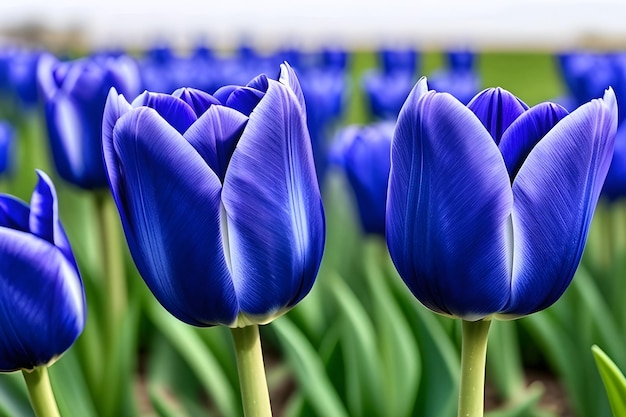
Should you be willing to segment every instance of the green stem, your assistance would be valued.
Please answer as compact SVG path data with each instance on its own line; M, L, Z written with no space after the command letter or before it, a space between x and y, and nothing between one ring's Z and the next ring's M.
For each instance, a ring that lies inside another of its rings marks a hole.
M272 413L263 360L259 331L257 325L253 325L241 328L231 328L235 344L243 407L245 417L271 417Z
M484 413L484 388L486 355L489 329L491 320L482 320L474 322L464 320L462 323L462 347L461 370L461 379L458 417L482 417Z
M47 367L42 365L41 367L37 367L32 370L24 370L22 371L28 390L31 402L34 412L37 417L61 417L58 409L50 383Z
M101 389L108 394L102 405L102 416L114 416L115 407L119 407L119 398L122 392L120 361L120 333L123 326L123 321L127 310L128 300L123 257L121 229L114 201L108 192L97 192L96 197L96 207L101 243L101 248L104 261L104 289L105 309L107 313L104 318L104 339L106 367L104 368Z

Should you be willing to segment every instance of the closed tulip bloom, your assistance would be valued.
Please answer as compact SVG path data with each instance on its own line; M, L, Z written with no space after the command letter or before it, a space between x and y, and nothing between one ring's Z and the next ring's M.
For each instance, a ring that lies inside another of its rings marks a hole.
M29 369L51 363L70 347L83 330L86 310L82 283L72 251L58 217L56 193L52 183L45 173L38 172L39 181L32 195L30 207L12 196L0 194L0 304L0 372L8 372L23 369Z
M94 189L106 187L107 181L102 160L102 116L106 99L110 88L114 87L129 97L135 97L140 91L140 81L138 69L134 60L127 56L85 58L69 62L61 62L51 55L47 55L41 58L38 68L38 80L45 104L46 123L53 157L56 168L62 178L70 183L85 189Z
M311 290L320 262L324 244L324 214L314 167L302 93L294 72L284 63L278 82L261 74L243 87L233 86L222 87L212 96L199 90L181 89L170 95L145 92L130 104L114 91L110 93L105 110L103 141L105 163L113 196L117 205L131 253L141 275L155 296L168 311L184 322L198 326L223 325L237 327L268 322L297 304Z
M362 228L365 233L385 235L385 212L390 163L391 141L395 124L387 121L365 126L349 126L341 130L337 135L333 157L344 171L355 196Z
M581 257L592 217L611 159L617 123L617 106L613 90L607 90L602 99L595 99L570 113L554 103L543 103L529 109L521 100L503 89L489 89L477 95L466 107L450 95L427 90L426 80L422 79L412 91L400 114L392 143L391 169L387 205L387 241L391 256L400 275L418 300L433 311L471 321L495 315L519 317L547 308L559 298L570 283Z
M11 161L13 144L15 140L15 132L13 128L9 122L5 121L0 121L0 174L3 174L10 170L11 165Z

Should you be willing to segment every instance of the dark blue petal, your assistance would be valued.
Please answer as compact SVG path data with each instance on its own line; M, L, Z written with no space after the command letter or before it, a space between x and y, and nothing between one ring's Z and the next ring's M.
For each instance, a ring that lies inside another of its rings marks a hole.
M235 85L225 85L216 90L213 94L213 97L220 101L220 103L225 104L232 93L234 91L242 87Z
M0 227L4 227L30 233L29 224L30 209L24 202L10 195L0 194Z
M268 317L294 305L308 293L315 279L324 247L324 216L304 112L291 91L280 83L270 80L268 91L251 115L246 128L233 154L225 177L222 199L227 215L233 279L242 312L248 315Z
M154 93L146 91L140 95L131 103L133 107L147 106L156 110L158 114L181 134L185 132L197 119L197 117L192 107L184 101L178 98L168 94Z
M139 108L124 114L117 122L113 130L112 144L114 152L105 157L107 165L117 166L120 177L117 187L113 188L130 250L137 267L148 286L163 306L180 320L195 325L232 324L238 312L238 304L228 268L223 245L221 227L222 218L220 200L221 185L218 178L189 143L151 108Z
M185 133L184 136L217 175L223 183L227 167L232 154L243 131L248 120L246 116L233 109L219 105L215 105L210 107Z
M268 77L264 74L260 74L251 80L251 81L245 86L253 89L258 90L262 92L266 92L269 86L268 81Z
M241 87L232 91L225 103L225 105L234 109L247 116L251 113L266 93L249 87Z
M85 308L82 284L77 269L69 263L60 250L44 240L19 231L0 227L0 255L3 259L0 263L0 371L5 372L20 369L27 369L46 364L60 355L69 348L82 331L85 323Z
M611 164L602 190L602 195L606 197L610 200L615 200L626 197L626 124L622 123L618 129L615 138L615 146Z
M198 118L207 111L209 107L215 104L221 104L220 101L209 94L203 91L192 88L181 88L176 90L172 94L172 96L179 98L188 104L194 111Z
M491 137L474 114L448 93L419 93L421 81L410 95L399 116L392 144L391 169L387 201L387 241L390 253L400 275L418 300L432 310L470 320L476 320L499 311L508 302L510 281L510 248L507 242L507 232L513 200L509 180L502 157Z
M55 79L55 70L59 65L59 61L51 54L43 54L39 60L37 70L37 80L39 88L44 99L45 102L51 100L57 92L61 82Z
M467 106L473 111L487 129L497 144L499 144L503 133L511 124L516 119L529 108L526 104L509 92L498 87L484 90L472 99Z
M581 258L592 216L612 157L614 137L617 125L617 108L614 94L610 89L601 100L595 100L583 106L559 122L533 149L522 166L513 183L514 204L513 215L514 256L511 300L503 313L517 316L530 314L548 307L560 297L571 281Z
M133 100L141 91L141 79L137 62L131 57L126 55L122 55L117 57L108 57L103 65L107 75L106 83L103 87L107 88L111 86L115 87L119 94L122 94L130 100Z
M385 74L377 72L370 72L365 74L362 81L362 85L369 102L370 110L373 116L384 119L395 119L410 92L414 82L414 78L413 74L404 72L391 74Z
M389 177L390 165L391 140L394 126L391 122L359 128L355 127L346 129L341 139L344 143L343 156L343 165L348 179L354 191L364 232L385 235L385 214L387 190L387 185Z
M499 144L499 148L504 158L510 177L514 178L526 158L535 145L565 116L568 115L568 111L564 108L557 104L546 102L533 107L517 118L503 134Z
M57 170L63 179L71 183L87 189L103 187L107 184L102 161L101 146L101 115L95 120L83 112L84 107L73 98L65 94L58 94L53 101L46 103L46 118L51 150Z

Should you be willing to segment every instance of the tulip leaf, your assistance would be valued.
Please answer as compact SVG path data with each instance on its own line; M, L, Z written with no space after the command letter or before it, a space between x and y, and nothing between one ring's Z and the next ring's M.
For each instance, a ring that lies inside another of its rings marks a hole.
M602 378L614 417L621 417L626 415L626 379L623 374L612 360L597 345L593 345L592 352L594 357L600 374Z
M522 361L519 346L519 340L517 336L517 322L513 321L507 321L493 320L492 323L489 336L489 346L487 352L487 371L499 393L505 400L513 400L524 391L525 385Z
M346 371L347 394L351 415L382 415L382 400L381 395L384 391L382 384L382 375L380 365L379 354L377 350L376 332L366 310L340 276L336 276L328 282L332 293L335 297L342 313L340 317L344 319L344 329L341 341Z
M65 417L94 417L99 415L90 395L75 351L70 349L55 363L49 369L50 380L55 395L60 414Z
M206 346L191 326L186 325L174 318L153 299L148 305L148 314L153 323L175 348L193 370L207 392L211 397L222 415L240 415L241 411L239 406L238 397L223 369L213 354Z
M449 417L456 415L457 411L460 374L460 355L452 335L448 334L448 329L444 326L445 322L455 323L453 319L438 316L424 307L415 299L396 272L389 257L387 257L387 279L391 286L398 303L411 324L413 335L420 349L421 356L423 359L421 372L420 387L415 405L414 415Z
M323 363L313 347L307 340L301 331L286 317L282 317L274 321L271 325L277 336L286 356L308 401L315 410L317 414L321 416L348 417L348 414L325 371Z
M394 299L387 281L388 277L383 272L381 263L386 260L380 256L388 256L386 247L383 242L378 239L372 239L364 246L364 266L366 278L374 305L377 340L381 353L382 368L385 373L384 388L385 409L387 414L400 417L412 415L414 406L418 393L421 369L420 349L412 335L411 327Z
M534 409L538 403L544 391L540 383L530 387L523 398L515 403L515 404L504 409L499 410L486 413L484 417L531 417L537 415Z
M0 416L5 417L30 417L34 416L29 400L24 379L21 372L14 372L16 373L0 374Z

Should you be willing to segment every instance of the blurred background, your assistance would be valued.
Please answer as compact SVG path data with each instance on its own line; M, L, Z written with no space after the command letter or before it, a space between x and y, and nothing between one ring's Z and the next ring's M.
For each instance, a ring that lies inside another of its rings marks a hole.
M124 371L110 377L114 393L102 392L100 378L109 369L98 346L98 329L106 327L107 297L98 251L99 231L94 222L94 201L85 183L71 183L52 162L41 89L36 80L38 60L49 51L61 62L82 58L131 56L138 67L141 89L170 93L180 86L192 86L213 93L221 84L244 84L261 71L275 77L280 61L289 60L299 76L307 103L308 121L327 218L327 245L318 281L310 295L290 313L261 329L275 416L390 416L447 417L456 415L460 350L459 323L425 310L405 288L389 260L380 219L385 190L367 188L387 179L362 179L353 162L376 166L385 174L386 152L378 152L378 161L362 155L367 146L388 151L395 117L417 78L426 74L433 89L450 92L466 104L482 88L503 86L531 106L546 100L557 101L570 111L613 87L620 103L626 94L626 2L618 0L413 0L358 1L354 0L258 0L161 2L121 0L70 1L3 0L0 4L0 119L8 127L0 132L0 189L27 200L35 182L34 167L50 172L59 191L61 216L75 250L85 284L90 320L78 343L50 371L63 416L241 416L238 382L230 336L225 328L195 329L176 321L156 303L138 275L123 242L129 309L119 330L118 362ZM564 297L554 307L518 321L494 323L488 352L487 405L491 417L609 417L611 411L590 351L592 343L602 346L623 370L626 365L626 204L626 172L616 171L596 213L582 265ZM0 416L31 416L22 380L15 374L0 377ZM626 158L626 146L621 146L620 157Z

